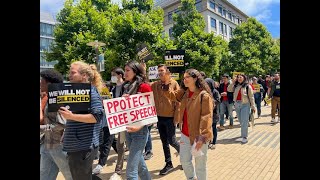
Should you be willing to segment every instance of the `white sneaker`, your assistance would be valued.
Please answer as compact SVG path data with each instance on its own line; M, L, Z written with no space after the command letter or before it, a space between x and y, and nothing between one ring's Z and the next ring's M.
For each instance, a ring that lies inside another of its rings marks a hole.
M94 175L100 174L103 168L104 167L98 164L94 169L93 168L92 174L96 174Z
M278 122L280 122L280 117L278 117Z
M242 138L242 143L247 143L248 142L247 138Z
M277 122L275 118L272 118L271 123L276 123Z
M244 138L239 138L234 141L241 142L242 142L242 139Z

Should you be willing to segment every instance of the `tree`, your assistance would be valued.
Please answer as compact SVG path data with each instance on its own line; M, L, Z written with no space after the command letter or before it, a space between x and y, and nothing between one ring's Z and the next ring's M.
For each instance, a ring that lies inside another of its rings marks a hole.
M163 10L160 8L153 8L153 1L135 1L137 2L129 1L123 1L123 8L118 16L114 17L112 20L112 30L109 43L110 44L109 49L107 63L106 67L108 70L116 66L124 67L125 63L130 60L139 60L137 54L137 49L141 44L145 44L147 46L148 50L153 56L153 60L148 61L146 65L155 65L159 63L164 61L163 56L165 50L169 48L173 48L173 44L168 37L162 37L163 27ZM149 6L152 8L144 8Z
M265 73L271 70L273 65L277 66L278 62L276 57L277 51L277 46L272 47L274 44L271 35L267 30L265 26L259 22L255 18L249 17L247 21L236 27L234 31L234 35L232 39L229 43L229 47L232 53L232 56L230 60L230 68L236 71L243 72L249 75L255 75Z
M107 12L111 5L109 0L81 0L77 3L73 3L73 0L66 0L64 7L58 14L57 19L58 23L55 28L54 32L55 42L52 47L52 51L46 53L46 57L48 61L53 61L57 60L59 62L55 65L55 69L64 74L69 70L69 66L72 61L79 60L83 60L89 63L94 63L95 53L92 47L88 46L87 47L87 43L93 41L98 40L102 42L109 42L109 34L111 31L112 27L110 24L110 19L106 17L105 12Z
M208 76L214 76L216 77L219 73L219 67L221 59L225 57L228 53L228 46L227 42L220 37L216 36L212 33L208 33L204 32L205 22L202 16L196 9L195 4L195 0L182 0L179 9L178 13L173 15L174 24L173 29L173 35L177 49L186 49L186 54L184 60L190 64L187 68L191 67L196 69L200 71L204 71Z

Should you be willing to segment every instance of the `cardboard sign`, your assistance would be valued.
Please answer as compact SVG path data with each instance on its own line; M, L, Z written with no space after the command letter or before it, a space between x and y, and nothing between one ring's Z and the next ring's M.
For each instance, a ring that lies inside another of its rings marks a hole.
M151 66L153 67L149 67L148 76L150 80L155 79L159 79L158 72L158 66Z
M87 83L52 83L48 85L48 112L57 112L59 108L63 106L65 107L74 113L88 113L91 107L91 84Z
M127 126L140 126L154 123L158 121L154 99L153 92L147 92L129 96L128 98L121 97L107 100L103 100L103 103L106 114L106 117L110 134L115 134L119 132L125 131Z
M260 84L253 84L254 90L256 92L260 92Z
M233 77L234 79L237 75L241 74L245 74L242 72L233 72Z

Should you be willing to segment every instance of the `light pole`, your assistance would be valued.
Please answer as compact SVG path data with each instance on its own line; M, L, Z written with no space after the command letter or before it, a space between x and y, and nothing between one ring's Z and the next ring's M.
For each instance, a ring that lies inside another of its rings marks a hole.
M105 43L101 42L100 42L97 40L95 40L95 41L87 43L87 45L92 47L95 48L96 58L96 64L99 71L99 72L104 71L104 68L102 68L102 64L100 64L105 62L99 62L99 47L107 45Z

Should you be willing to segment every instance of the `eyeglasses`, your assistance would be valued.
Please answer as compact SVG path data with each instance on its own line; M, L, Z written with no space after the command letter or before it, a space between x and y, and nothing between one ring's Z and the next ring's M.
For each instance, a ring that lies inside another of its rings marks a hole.
M192 76L186 76L182 79L184 80L190 78Z

